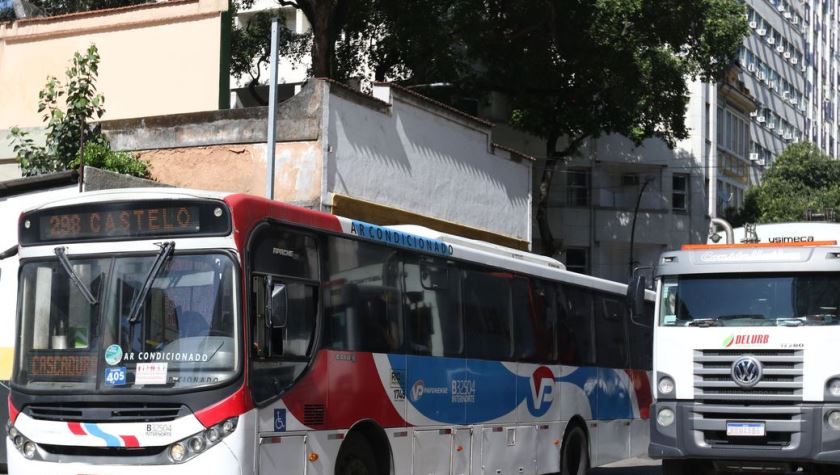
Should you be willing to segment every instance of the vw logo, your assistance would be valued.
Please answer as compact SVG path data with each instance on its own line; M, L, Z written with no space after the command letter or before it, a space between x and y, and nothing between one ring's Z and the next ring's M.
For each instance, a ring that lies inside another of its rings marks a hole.
M731 368L731 376L734 382L743 388L750 388L756 385L762 378L763 371L761 363L754 356L743 356L734 361Z

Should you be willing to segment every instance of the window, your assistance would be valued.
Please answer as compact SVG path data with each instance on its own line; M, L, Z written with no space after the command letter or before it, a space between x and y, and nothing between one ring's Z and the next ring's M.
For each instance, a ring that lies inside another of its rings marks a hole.
M398 272L400 265L400 254L384 246L338 237L330 237L327 241L326 262L327 274L324 293L325 304L324 347L339 350L364 351L378 353L401 352L403 347L402 302L398 284Z
M627 308L625 302L614 297L603 295L598 295L595 300L596 362L600 366L618 368L627 367L627 346L625 324L627 317Z
M407 255L404 260L402 274L404 281L403 305L405 314L406 336L409 346L409 352L420 355L445 356L459 356L462 352L462 331L461 322L456 303L458 295L457 273L444 262L430 257Z
M593 361L592 354L592 319L593 301L591 291L577 287L563 286L557 289L558 295L557 336L558 362L565 365L582 366L591 365Z
M570 206L589 206L590 178L590 172L586 169L569 169L567 172L567 204Z
M496 360L510 360L513 355L513 326L511 310L511 274L493 273L476 270L463 270L462 281L464 327L468 333L464 338L465 353L468 358L474 358Z
M568 248L565 252L565 265L568 271L582 273L588 273L588 249L584 248Z
M535 279L530 280L532 286L529 296L532 308L532 318L528 318L526 322L534 324L534 340L535 354L532 362L547 363L557 361L557 339L556 322L558 310L558 300L556 292L556 286L552 283Z
M672 178L672 207L674 210L687 211L688 207L689 175L685 174L674 174Z

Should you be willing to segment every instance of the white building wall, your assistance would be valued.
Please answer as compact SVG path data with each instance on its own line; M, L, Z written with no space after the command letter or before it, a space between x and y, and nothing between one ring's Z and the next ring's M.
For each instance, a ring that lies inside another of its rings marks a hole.
M492 147L490 124L482 126L477 120L463 117L402 91L385 86L377 86L373 94L387 104L379 109L362 105L345 95L330 93L327 123L327 163L325 177L325 191L397 208L527 241L531 241L531 160L511 158L511 153Z

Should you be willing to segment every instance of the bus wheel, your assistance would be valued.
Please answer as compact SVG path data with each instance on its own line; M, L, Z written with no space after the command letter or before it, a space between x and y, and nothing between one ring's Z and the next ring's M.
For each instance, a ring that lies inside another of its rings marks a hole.
M339 451L336 462L335 475L378 475L376 459L374 454L365 436L359 433L355 433L346 438Z
M589 468L589 457L587 437L583 429L579 425L575 425L568 429L563 441L561 451L561 475L585 475Z

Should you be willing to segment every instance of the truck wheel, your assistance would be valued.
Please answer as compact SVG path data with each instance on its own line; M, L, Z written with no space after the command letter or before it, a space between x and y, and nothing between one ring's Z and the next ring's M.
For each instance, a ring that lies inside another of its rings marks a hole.
M589 457L587 437L582 427L575 425L568 429L563 441L561 451L561 475L585 475L589 468Z
M376 459L374 454L366 438L360 432L349 436L343 443L336 459L335 475L378 475Z

